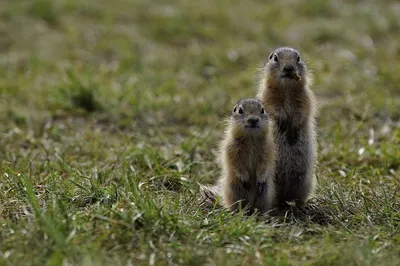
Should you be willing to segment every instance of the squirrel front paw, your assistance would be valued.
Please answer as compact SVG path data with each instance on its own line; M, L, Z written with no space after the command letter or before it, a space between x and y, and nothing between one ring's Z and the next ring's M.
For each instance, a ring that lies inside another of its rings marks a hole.
M245 181L241 180L241 183L244 189L249 190L251 186L249 181Z
M257 191L257 195L261 195L265 192L266 188L266 182L264 181L258 181L256 184Z

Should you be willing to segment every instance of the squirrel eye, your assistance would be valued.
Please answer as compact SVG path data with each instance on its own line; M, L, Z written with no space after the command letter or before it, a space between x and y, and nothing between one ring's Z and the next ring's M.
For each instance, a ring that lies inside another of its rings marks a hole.
M300 62L300 56L298 54L297 61L298 62Z
M278 58L275 54L273 57L273 60L276 62L278 62Z
M261 114L264 114L265 112L264 108L261 109Z
M236 105L233 109L233 113L235 113L237 109L237 107Z
M239 106L238 112L239 114L243 114L244 113L243 108Z

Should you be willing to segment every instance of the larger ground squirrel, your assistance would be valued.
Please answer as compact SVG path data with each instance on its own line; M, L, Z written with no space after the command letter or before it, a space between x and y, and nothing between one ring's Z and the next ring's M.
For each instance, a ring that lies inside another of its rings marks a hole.
M275 196L273 178L275 166L275 149L271 131L272 123L264 109L260 100L254 99L246 99L238 102L234 108L230 117L228 123L224 138L221 143L220 149L222 170L222 176L220 180L220 187L224 206L234 210L246 207L251 213L256 209L261 213L265 213L272 205Z
M307 70L305 63L301 60L299 52L292 48L284 47L273 51L269 57L269 61L265 65L262 72L262 78L257 98L261 99L267 112L274 121L275 127L273 131L274 139L277 150L277 163L275 171L275 184L277 196L277 203L282 204L289 201L295 201L298 207L303 207L311 195L316 184L316 180L314 171L316 158L316 141L315 122L316 104L313 93L309 88L310 80L310 75Z

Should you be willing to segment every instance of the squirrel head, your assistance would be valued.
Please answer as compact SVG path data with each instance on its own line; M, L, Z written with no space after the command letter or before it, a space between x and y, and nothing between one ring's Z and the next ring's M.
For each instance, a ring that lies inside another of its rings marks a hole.
M297 84L304 85L306 81L307 77L307 68L305 63L301 59L300 55L298 51L292 48L288 47L282 47L276 49L270 54L269 59L265 67L266 73L269 79L278 83L284 82Z
M257 99L242 99L234 106L230 120L231 127L234 137L239 137L246 136L250 134L252 135L265 134L268 129L268 116L264 109L263 105L261 101Z

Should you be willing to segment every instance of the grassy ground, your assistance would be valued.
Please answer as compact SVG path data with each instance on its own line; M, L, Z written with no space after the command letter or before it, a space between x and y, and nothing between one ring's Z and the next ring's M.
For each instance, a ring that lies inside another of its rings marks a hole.
M0 7L0 265L155 265L174 264L199 265L249 265L262 264L285 265L400 265L400 197L399 193L400 143L400 5L395 1L310 1L306 4L295 1L220 1L76 0L2 0ZM307 212L290 210L267 221L215 209L203 211L197 202L198 192L197 182L212 183L220 172L215 160L217 144L221 137L223 128L221 121L238 99L256 95L257 68L268 56L272 48L285 45L297 47L314 72L315 80L313 87L320 105L318 124L319 144L318 193Z

